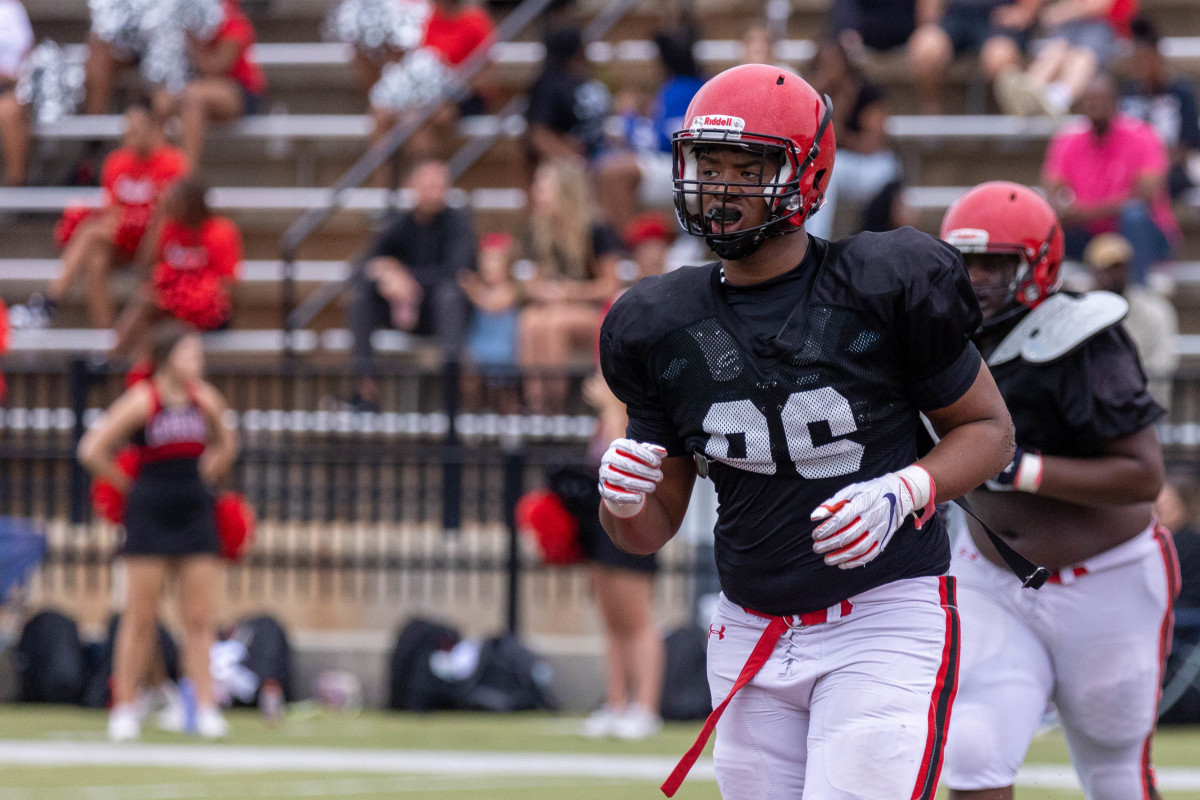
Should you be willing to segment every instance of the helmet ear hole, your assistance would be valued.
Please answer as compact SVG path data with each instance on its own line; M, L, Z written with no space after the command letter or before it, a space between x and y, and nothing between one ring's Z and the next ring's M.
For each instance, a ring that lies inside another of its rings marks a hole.
M816 188L820 186L823 179L826 173L827 169L818 169L814 174L813 183L813 187Z

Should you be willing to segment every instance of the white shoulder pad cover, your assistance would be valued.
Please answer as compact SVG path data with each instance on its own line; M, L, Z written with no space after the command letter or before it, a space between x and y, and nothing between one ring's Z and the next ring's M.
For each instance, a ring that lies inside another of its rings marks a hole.
M992 366L1007 362L1019 356L1030 363L1048 363L1066 355L1097 333L1120 322L1128 312L1128 303L1123 297L1109 292L1096 291L1076 296L1063 293L1054 294L1027 315L1005 338L988 359L988 364Z

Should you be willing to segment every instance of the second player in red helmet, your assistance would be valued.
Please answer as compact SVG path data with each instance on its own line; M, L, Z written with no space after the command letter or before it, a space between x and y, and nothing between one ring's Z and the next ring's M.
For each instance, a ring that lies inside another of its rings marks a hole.
M1154 523L1151 504L1160 489L1164 464L1153 426L1163 411L1151 398L1132 343L1121 327L1126 301L1105 291L1080 295L1058 290L1064 239L1053 210L1039 194L1019 184L993 181L974 188L947 210L941 236L962 251L984 318L972 338L987 360L1015 424L1017 447L1011 464L969 495L974 511L1008 543L1055 573L1037 593L1022 589L974 519L955 543L952 572L957 579L963 631L961 683L950 728L945 781L954 800L1011 800L1016 774L1049 702L1057 707L1085 795L1092 800L1156 799L1149 745L1156 716L1160 670L1170 638L1171 603L1179 582L1171 536Z
M602 372L629 415L627 434L610 445L600 468L601 520L617 546L634 553L655 552L678 531L697 475L713 479L720 500L714 550L723 593L709 628L708 668L714 711L698 741L663 787L671 795L715 726L716 777L726 800L791 797L931 799L937 787L945 729L957 683L958 632L948 539L934 502L955 498L1000 470L1010 460L1011 424L996 386L966 334L979 326L980 314L959 251L911 228L829 242L806 233L805 220L819 206L835 160L829 103L796 74L768 65L745 65L716 75L697 93L674 140L676 208L682 227L706 240L720 261L643 279L616 301L603 324L600 341ZM923 454L923 411L943 440Z

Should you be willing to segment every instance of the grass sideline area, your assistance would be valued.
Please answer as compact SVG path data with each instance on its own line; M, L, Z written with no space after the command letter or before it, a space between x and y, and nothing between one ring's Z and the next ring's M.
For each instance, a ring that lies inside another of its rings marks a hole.
M121 748L136 761L144 751L146 763L98 766L86 764L88 752L106 750L104 712L57 707L0 706L0 797L9 800L226 800L246 798L344 798L356 800L460 798L470 800L610 800L660 797L657 771L683 753L695 734L698 724L669 724L663 734L646 742L590 741L577 735L581 718L550 714L483 715L477 714L414 715L367 713L357 716L330 714L302 705L293 707L283 724L270 729L254 711L230 713L233 732L227 748L157 731L149 725L141 742ZM1164 800L1200 800L1200 728L1169 728L1159 732L1154 757L1165 777L1188 786L1178 790L1163 780ZM1019 800L1060 800L1083 797L1077 790L1030 785L1043 774L1051 787L1063 786L1068 756L1061 735L1053 733L1036 740L1026 761L1034 767L1018 788ZM429 762L410 775L386 765L370 769L321 767L317 755L358 759L363 764L382 751L428 753ZM475 774L469 769L439 769L433 762L443 757L471 760L474 753L479 762L506 762L511 774ZM691 777L677 796L683 800L717 800L720 794L711 778ZM234 761L221 766L221 757L237 750L241 755L263 753L263 770ZM13 747L41 752L51 764L14 763ZM313 763L281 769L270 765L283 754ZM155 757L165 754L177 763L156 766ZM537 771L537 764L553 764L559 767ZM183 766L192 757L200 766ZM521 774L527 762L533 774Z

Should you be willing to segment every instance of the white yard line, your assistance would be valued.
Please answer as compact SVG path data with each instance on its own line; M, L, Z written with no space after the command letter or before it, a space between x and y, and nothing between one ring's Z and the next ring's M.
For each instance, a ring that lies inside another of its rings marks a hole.
M608 778L619 776L636 780L662 780L677 762L673 757L574 754L350 749L216 745L121 744L76 741L72 743L0 740L0 763L15 766L127 766L262 771L298 771L431 775L521 775ZM693 770L692 777L713 780L712 761L703 761Z
M676 757L596 754L510 753L479 751L437 751L219 745L115 744L107 742L0 740L0 764L18 767L162 767L250 772L297 771L431 776L456 779L447 789L465 789L478 780L484 786L499 786L495 776L587 779L596 780L661 781L676 764ZM95 787L91 793L75 789L69 796L78 800L165 800L214 795L211 788L198 795L195 787L206 782L199 776L195 782L121 787ZM398 792L413 784L365 778L271 784L270 796L299 797L316 791L323 795L354 795L379 791ZM1016 785L1078 791L1079 783L1069 765L1032 764L1023 767ZM1200 790L1200 768L1158 767L1156 771L1161 790ZM712 762L708 758L697 763L688 780L715 780ZM22 790L20 795L4 789L5 800L47 800L53 796L38 790ZM439 790L438 781L429 781L424 791ZM513 786L545 785L528 779Z
M277 798L326 798L384 794L393 795L416 793L457 793L474 790L578 788L578 779L555 778L548 780L535 777L457 776L382 776L363 778L312 777L303 781L287 781L255 782L251 779L230 783L212 783L200 776L190 782L50 787L32 789L3 789L4 800L216 800L226 798L233 800ZM590 779L589 785L622 785L629 781Z

